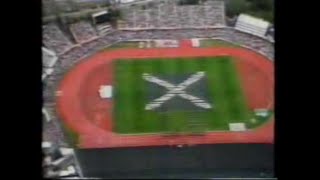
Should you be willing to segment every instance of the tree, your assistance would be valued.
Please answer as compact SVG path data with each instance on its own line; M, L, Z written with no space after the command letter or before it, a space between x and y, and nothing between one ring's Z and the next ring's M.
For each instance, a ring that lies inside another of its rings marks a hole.
M112 20L117 20L115 19L121 18L121 11L119 9L115 8L110 8L109 11L110 16Z
M248 13L248 14L253 16L261 18L269 22L273 23L273 17L274 19L273 12L271 11L251 11L249 12Z
M250 1L251 6L250 4L251 8L250 9L257 11L272 11L273 9L273 0L248 0L249 3Z
M273 11L274 9L273 0L247 0L250 1L250 11L249 9L251 15L259 17L264 19L272 23L273 23L274 11Z
M58 15L62 12L62 11L61 7L57 4L55 0L47 0L42 3L44 3L43 5L44 7L42 8L46 8L48 10L48 14L57 16Z
M78 11L79 9L79 7L77 3L73 0L66 0L67 5L70 7L71 11Z
M239 13L243 13L245 12L249 9L250 5L250 3L249 3L245 0L229 0L226 5L226 13L228 17L232 17L241 14ZM259 1L264 1L262 0L261 0Z

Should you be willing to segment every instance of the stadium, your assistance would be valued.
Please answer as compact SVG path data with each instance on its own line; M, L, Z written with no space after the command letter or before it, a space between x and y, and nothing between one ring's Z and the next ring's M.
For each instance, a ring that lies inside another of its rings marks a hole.
M207 0L195 5L180 5L180 1L156 0L123 3L118 5L123 15L115 27L108 23L108 11L93 12L90 20L80 20L70 23L66 27L53 22L43 23L43 110L44 118L43 141L50 142L59 146L78 149L79 153L78 157L84 174L92 176L97 175L112 177L125 172L118 170L110 171L118 165L103 164L110 167L106 176L83 169L99 160L85 160L84 156L90 157L87 150L99 151L99 157L111 156L106 151L130 148L143 148L148 151L153 148L175 147L182 148L196 148L200 149L207 145L234 144L255 144L272 145L274 141L274 96L273 92L274 86L274 40L269 34L270 23L260 19L244 14L239 15L233 26L228 25L225 14L225 2L220 0ZM185 163L182 159L180 164L165 170L170 171ZM269 169L272 163L263 164L265 169ZM191 166L180 168L190 171ZM131 171L137 172L143 169L142 167ZM149 161L143 166L152 166Z

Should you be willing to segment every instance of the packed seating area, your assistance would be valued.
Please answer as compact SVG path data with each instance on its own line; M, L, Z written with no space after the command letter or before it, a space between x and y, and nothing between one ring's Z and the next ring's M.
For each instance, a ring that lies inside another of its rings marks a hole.
M228 29L227 34L225 37L225 39L230 41L231 42L235 42L240 45L251 48L252 49L258 52L260 52L272 60L274 59L274 47L273 43L268 40L261 38L255 36L250 34L246 33L233 29L229 28L231 29Z
M79 59L84 57L84 56L92 54L101 49L107 46L120 41L150 39L175 39L180 40L180 39L203 38L211 38L222 39L233 42L240 45L250 48L259 52L265 55L271 59L273 59L273 43L266 39L236 30L230 27L226 27L222 28L195 29L169 29L155 30L157 29L149 30L140 30L134 31L124 30L114 31L107 35L98 38L92 41L80 44L81 46L76 47L69 51L59 56L59 63L61 63L61 67L71 67L75 64L64 64L72 58L72 62Z
M59 120L55 114L55 103L45 103L44 105L46 108L46 110L51 119L49 122L45 120L43 120L43 133L42 138L43 136L43 141L47 141L60 146L67 146L66 142L65 141L65 136L63 131Z
M169 0L165 1L154 2L155 4L149 8L144 9L140 6L131 6L123 10L124 18L126 22L124 29L139 29L162 28L195 28L221 26L225 26L225 18L224 1L217 0L211 1L213 0L206 1L205 3L198 5L178 5L176 0Z
M230 28L225 27L225 28L198 29L186 29L164 30L150 30L128 31L122 31L121 36L122 40L135 39L181 39L202 38L206 38L223 39L232 42L236 44L241 45L259 52L264 55L272 59L274 58L274 52L273 43L266 39L259 37Z
M52 50L59 55L63 53L72 47L72 43L71 42L63 33L56 24L52 23L41 26L43 30L43 42L46 47L51 50Z
M74 38L78 43L81 43L89 41L94 39L97 38L97 34L95 30L92 25L89 22L81 21L70 25L70 31L71 31Z

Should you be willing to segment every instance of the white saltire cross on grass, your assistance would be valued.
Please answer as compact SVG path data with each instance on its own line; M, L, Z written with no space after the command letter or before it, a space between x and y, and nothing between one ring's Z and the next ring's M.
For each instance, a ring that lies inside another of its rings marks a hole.
M201 98L186 93L185 90L188 87L192 84L198 81L205 76L205 72L197 72L189 77L189 78L177 85L175 85L166 81L146 73L143 74L143 79L150 82L155 83L166 88L168 91L167 93L160 97L155 99L146 105L145 108L147 110L152 110L159 107L165 102L171 99L176 96L178 96L184 99L186 99L190 101L195 105L202 108L207 109L213 108L212 107L212 106L204 100L200 99Z

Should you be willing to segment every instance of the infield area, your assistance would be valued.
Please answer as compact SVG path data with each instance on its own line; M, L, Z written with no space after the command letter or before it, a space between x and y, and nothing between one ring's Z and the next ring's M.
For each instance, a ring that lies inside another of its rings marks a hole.
M230 131L230 123L243 123L246 128L253 128L265 122L269 116L265 118L257 118L252 110L249 109L242 89L238 73L233 58L228 56L222 56L220 57L175 58L167 58L147 59L135 61L134 59L124 59L115 61L113 65L115 67L114 106L114 132L127 134L144 133L200 133L208 131ZM145 73L158 80L175 85L185 82L193 76L196 76L199 71L204 74L186 87L184 93L177 93L170 96L170 91L166 86L152 81L147 81L144 77ZM210 106L209 108L199 106L191 100L187 99L189 95L202 101ZM146 109L147 105L162 97L164 98L164 102L152 109ZM165 99L166 94L169 95L168 99Z
M272 116L273 104L273 62L258 54L244 48L192 48L184 47L171 49L123 49L101 52L85 60L70 71L62 82L59 89L61 92L57 102L59 114L77 139L75 146L83 148L117 147L189 144L236 143L273 143L273 120ZM101 85L108 85L113 87L113 98L102 99L98 93ZM168 133L178 134L182 136L163 136ZM203 136L193 136L192 133L201 133Z

